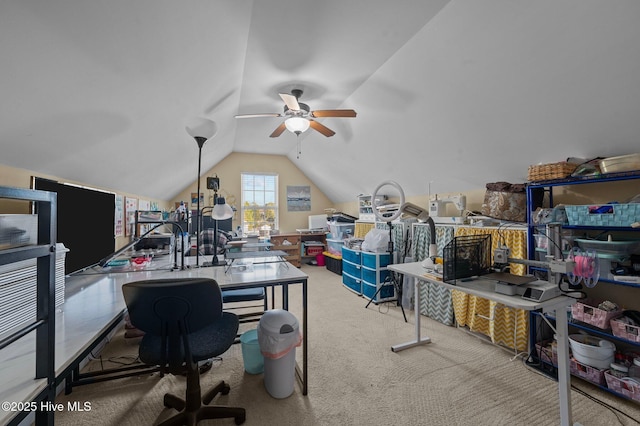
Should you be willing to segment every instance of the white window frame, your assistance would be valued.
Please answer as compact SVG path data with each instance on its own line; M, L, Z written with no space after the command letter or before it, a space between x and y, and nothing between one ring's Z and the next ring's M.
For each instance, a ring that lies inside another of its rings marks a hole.
M278 174L270 173L241 172L241 224L244 235L253 235L260 234L260 229L266 230L279 229L279 225ZM273 210L274 216L273 221L269 221L266 217L263 217L262 223L248 223L245 219L245 215L252 211L256 214L263 214L259 211L264 209ZM264 186L270 184L264 181L273 179L273 188ZM275 206L266 206L272 199ZM259 204L255 202L257 199L264 202Z

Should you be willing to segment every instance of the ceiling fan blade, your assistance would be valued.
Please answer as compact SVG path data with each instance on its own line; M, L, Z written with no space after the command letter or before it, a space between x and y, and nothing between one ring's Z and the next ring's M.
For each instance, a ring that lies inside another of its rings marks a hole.
M235 115L235 118L249 118L268 117L281 117L281 114L275 113L259 113L257 114L243 114Z
M283 122L274 130L270 136L272 138L278 137L279 136L283 133L286 128L286 126L284 122Z
M297 111L301 110L297 99L295 96L289 94L285 94L279 93L280 96L289 109L290 110Z
M335 135L335 132L322 124L318 122L313 120L309 120L310 124L310 127L327 137L331 137L331 136Z
M337 109L335 110L316 110L311 112L312 116L317 118L330 117L342 117L349 118L356 117L357 113L351 109Z

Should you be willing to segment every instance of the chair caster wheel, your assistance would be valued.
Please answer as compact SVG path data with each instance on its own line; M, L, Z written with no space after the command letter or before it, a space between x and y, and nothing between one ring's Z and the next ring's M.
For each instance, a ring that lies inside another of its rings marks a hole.
M222 395L226 395L229 394L230 390L230 386L229 384L225 384L223 388L221 389L221 393Z
M241 415L243 416L237 416L234 418L235 422L236 425L240 425L244 423L246 419L246 415Z

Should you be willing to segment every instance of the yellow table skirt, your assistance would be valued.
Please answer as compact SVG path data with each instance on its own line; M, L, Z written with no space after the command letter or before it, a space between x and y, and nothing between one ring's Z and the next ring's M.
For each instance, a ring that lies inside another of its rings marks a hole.
M496 302L475 296L456 290L452 290L453 305L456 322L461 326L468 326L470 330L481 333L490 337L493 343L503 345L519 351L526 351L528 346L528 331L529 317L527 311L507 307ZM513 258L526 258L526 231L522 230L469 228L461 227L456 230L456 236L465 235L492 234L492 251L500 244L504 243L511 249ZM524 273L524 265L512 265L511 273L520 275Z
M454 313L457 323L461 326L468 326L471 331L478 332L490 337L492 342L520 351L526 351L528 344L528 313L523 310L511 308L490 300L470 295L458 290L452 290L452 297Z

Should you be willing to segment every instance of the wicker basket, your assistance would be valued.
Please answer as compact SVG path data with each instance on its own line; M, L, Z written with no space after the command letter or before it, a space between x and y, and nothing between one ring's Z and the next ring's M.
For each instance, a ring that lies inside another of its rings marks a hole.
M576 164L565 162L559 162L550 164L534 165L529 166L528 171L528 181L532 182L535 181L539 181L559 179L563 179L569 177L574 172L577 167Z

